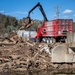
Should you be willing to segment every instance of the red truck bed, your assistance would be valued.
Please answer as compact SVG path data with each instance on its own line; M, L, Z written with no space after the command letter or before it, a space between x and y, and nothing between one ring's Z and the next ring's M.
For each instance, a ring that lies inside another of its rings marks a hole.
M38 28L37 36L40 37L38 36L47 37L52 37L65 36L67 35L67 32L72 32L73 30L73 20L71 19L55 19L57 20L52 20L44 23L41 27Z

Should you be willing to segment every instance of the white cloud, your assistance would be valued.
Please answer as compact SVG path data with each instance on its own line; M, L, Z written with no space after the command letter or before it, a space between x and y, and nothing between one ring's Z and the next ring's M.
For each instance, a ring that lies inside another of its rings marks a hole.
M54 14L52 18L56 19L58 17L55 15Z
M8 14L29 14L25 11L18 11L14 12L10 12L4 14L10 15Z
M73 10L67 9L62 13L65 14L69 14L73 12Z
M53 17L56 17L56 15L53 15Z
M64 18L68 18L68 16L66 15L64 16L62 17Z
M4 13L3 9L2 11L1 9L0 13Z
M17 12L13 12L11 13L20 14L29 14L27 12L23 11L15 11Z
M73 15L74 17L75 15L75 14Z

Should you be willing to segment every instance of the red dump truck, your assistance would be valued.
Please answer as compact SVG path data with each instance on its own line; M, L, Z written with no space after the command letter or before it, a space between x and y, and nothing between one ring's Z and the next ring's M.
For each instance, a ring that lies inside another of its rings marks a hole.
M37 33L36 38L35 36L36 40L37 41L52 42L50 43L54 42L58 41L56 42L61 41L65 41L67 37L67 33L72 33L73 31L73 19L57 19L49 21L48 20L44 11L41 4L39 3L33 7L29 12L28 15L29 20L30 18L30 14L36 7L40 7L39 8L44 18L44 22L43 22L42 26L39 27Z
M47 42L51 42L60 41L65 41L67 37L66 37L68 32L71 33L72 33L73 29L73 20L71 19L58 19L54 20L45 22L44 23L41 27L38 28L36 39L37 37L40 42L42 39Z

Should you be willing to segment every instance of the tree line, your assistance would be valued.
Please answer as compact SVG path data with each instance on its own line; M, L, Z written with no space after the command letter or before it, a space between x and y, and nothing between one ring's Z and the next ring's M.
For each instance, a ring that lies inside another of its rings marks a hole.
M17 30L25 23L25 20L24 22L25 18L18 20L14 17L5 15L1 13L0 14L0 32L1 34L10 32L14 30L16 31ZM34 31L35 30L36 31L39 25L42 25L42 21L38 20L35 19L34 22L35 20L34 24L29 28L25 30L33 30ZM74 32L75 30L75 23L74 21L73 26Z
M11 32L9 31L16 30L18 26L18 21L15 17L7 16L3 14L0 13L0 33Z
M0 14L0 33L4 33L7 32L5 33L10 32L14 30L18 30L24 23L25 18L18 20L14 17L5 15L1 13ZM35 19L34 21L36 22L29 28L25 30L36 30L38 26L38 25L42 23L42 21L38 20Z

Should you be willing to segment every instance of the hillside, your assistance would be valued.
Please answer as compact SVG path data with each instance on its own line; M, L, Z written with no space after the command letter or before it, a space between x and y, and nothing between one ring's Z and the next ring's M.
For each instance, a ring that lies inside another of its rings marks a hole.
M12 30L16 30L22 26L25 22L25 18L18 20L14 17L5 15L0 13L0 34L2 34L6 32L11 32ZM29 28L26 30L36 30L39 24L40 25L42 22L39 20L35 20L37 19L33 20L36 22Z
M25 18L18 20L14 17L5 15L0 13L0 34L2 34L6 32L11 32L13 30L18 30L24 23L25 25ZM36 31L39 25L42 25L42 21L38 20L35 19L34 22L34 24L29 28L25 30L33 30L31 31L35 30ZM75 22L73 23L74 27L73 28L75 32Z
M18 25L18 20L14 17L8 16L0 13L0 33L3 33L12 31L14 28L15 30Z

